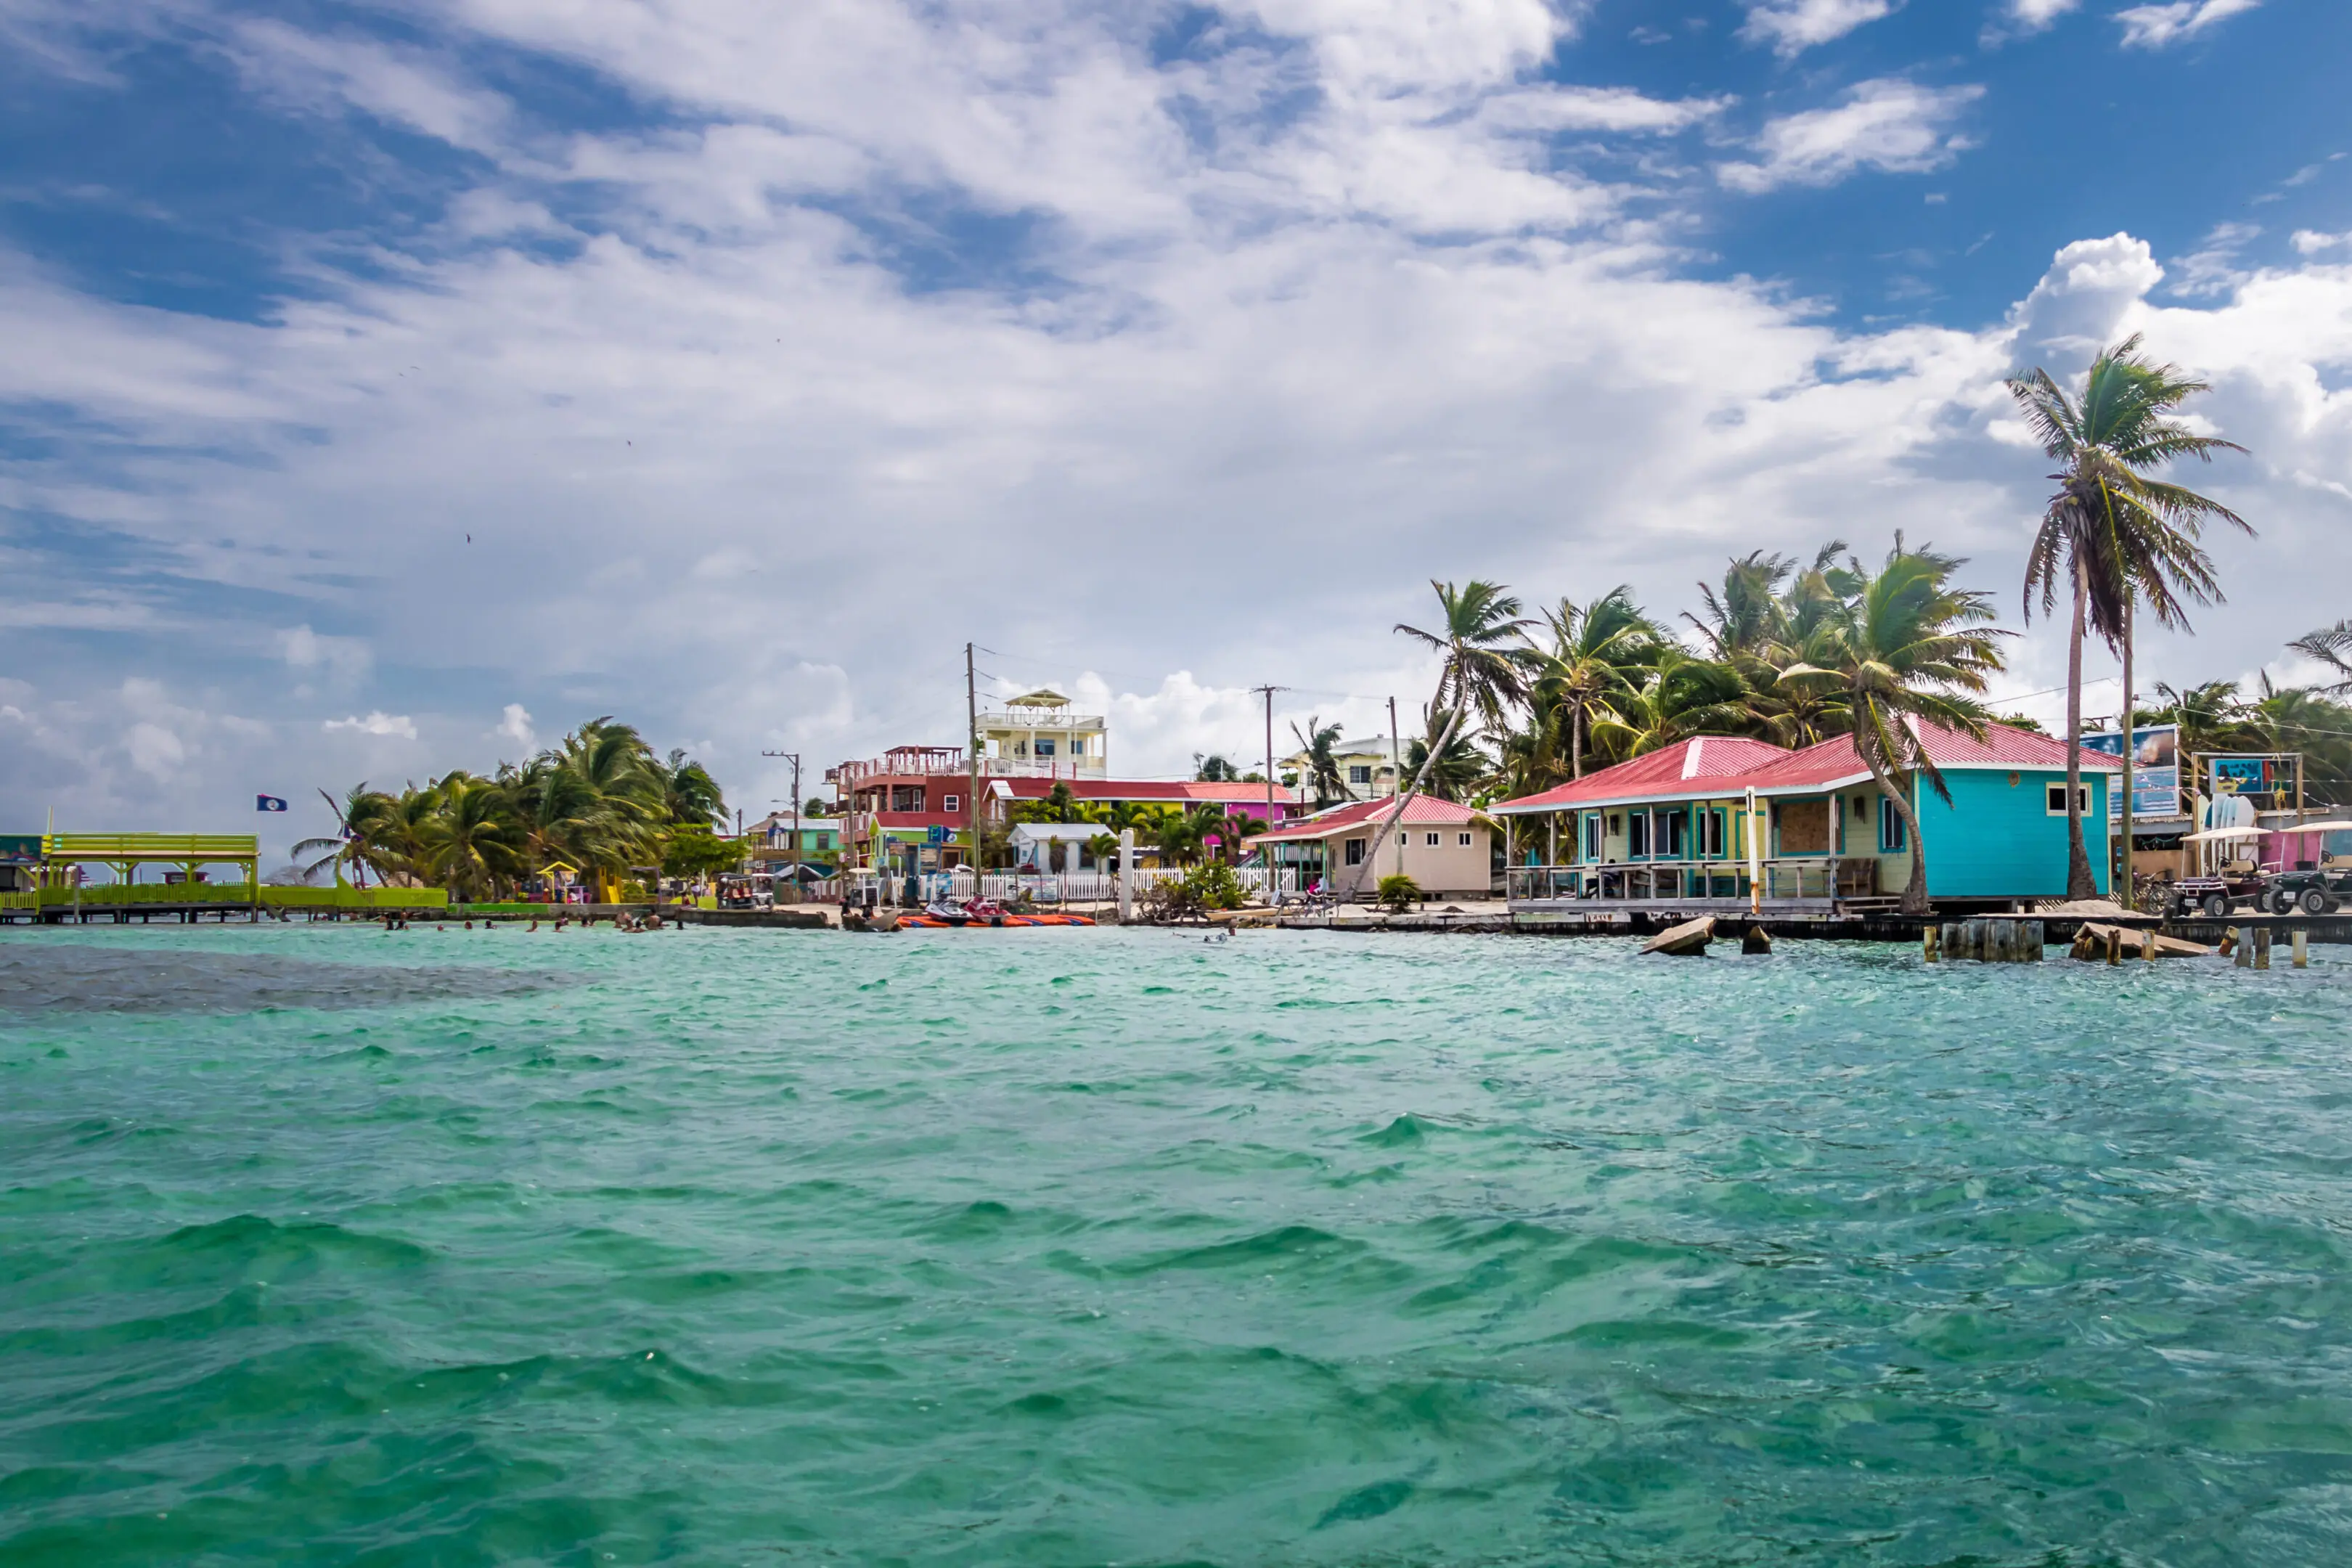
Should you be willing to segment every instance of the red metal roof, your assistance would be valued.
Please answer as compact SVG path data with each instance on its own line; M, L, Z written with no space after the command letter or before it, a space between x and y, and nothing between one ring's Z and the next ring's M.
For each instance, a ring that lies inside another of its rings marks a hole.
M1737 796L1750 789L1768 795L1802 794L1869 776L1849 737L1837 737L1795 752L1748 738L1709 736L1690 740L1622 763L1551 790L1499 804L1492 809L1504 814L1538 813L1597 804ZM2064 742L2010 725L1990 724L1981 742L1957 729L1924 722L1916 726L1928 755L1939 768L2027 768L2058 770L2067 765ZM2121 766L2117 759L2085 750L2082 754L2085 772L2115 772Z
M1393 796L1377 800L1350 803L1251 837L1248 842L1318 841L1358 826L1376 826L1394 805ZM1423 795L1411 799L1400 820L1408 825L1436 824L1462 826L1478 820L1482 814L1473 808Z
M1208 802L1263 807L1268 795L1265 783L1151 780L1142 781L1050 779L1042 777L1014 777L1003 779L1017 800L1034 800L1047 797L1057 782L1066 786L1073 799L1089 801L1189 803ZM1297 805L1300 798L1297 791L1276 784L1272 793L1276 805ZM983 773L983 789L997 779Z

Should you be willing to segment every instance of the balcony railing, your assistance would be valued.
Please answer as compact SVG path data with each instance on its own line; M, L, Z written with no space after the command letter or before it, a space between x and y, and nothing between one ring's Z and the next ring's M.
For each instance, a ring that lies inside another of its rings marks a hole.
M1758 893L1767 902L1828 901L1881 897L1878 859L1874 857L1811 857L1764 860L1753 881L1746 861L1625 862L1508 868L1507 882L1507 897L1513 902L1572 901L1596 903L1747 900Z
M992 731L1100 731L1107 727L1106 716L1066 713L1056 710L982 712L978 717L978 727L984 733Z

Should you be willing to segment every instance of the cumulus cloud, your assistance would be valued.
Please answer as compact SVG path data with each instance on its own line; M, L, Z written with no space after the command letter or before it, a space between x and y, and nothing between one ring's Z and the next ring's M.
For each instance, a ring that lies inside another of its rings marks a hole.
M536 742L531 716L521 703L508 703L503 709L501 721L496 731L497 734L513 741L524 752L535 750Z
M2352 249L2352 233L2329 234L2308 230L2298 230L2292 237L2291 243L2298 253L2306 256L2319 255L2339 249Z
M416 727L407 715L390 715L379 710L372 711L363 718L355 717L326 721L323 727L327 732L347 731L376 737L394 737L412 741L418 738Z
M1837 106L1791 114L1769 121L1755 141L1758 161L1719 163L1716 173L1726 187L1758 194L1788 184L1826 185L1865 169L1889 173L1926 173L1948 166L1971 143L1951 127L1985 92L1973 84L1935 89L1901 79L1878 79L1856 85Z
M1739 37L1749 41L1769 44L1783 58L1792 58L1807 48L1836 39L1863 26L1885 17L1898 8L1899 0L1767 0L1750 5Z
M2179 276L2172 288L2179 294L2190 296L2213 296L2229 292L2249 275L2242 264L2242 248L2263 232L2258 226L2238 222L2227 222L2215 226L2204 238L2199 249L2180 258L2177 264Z
M2060 17L2079 8L2082 0L2008 0L2007 16L2020 29L2036 31L2047 28Z
M2123 43L2126 47L2160 48L2198 37L2228 18L2257 8L2262 0L2175 0L2171 3L2136 5L2116 12L2115 18L2124 29Z

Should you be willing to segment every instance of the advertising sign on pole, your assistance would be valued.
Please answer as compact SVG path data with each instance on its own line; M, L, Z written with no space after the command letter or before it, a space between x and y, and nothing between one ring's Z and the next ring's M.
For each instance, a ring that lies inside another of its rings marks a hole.
M2144 726L2133 731L2133 814L2135 820L2166 819L2182 816L2177 724ZM2120 731L2085 733L2082 738L2083 748L2122 760L2124 737ZM2121 816L2120 791L2109 790L2110 819Z

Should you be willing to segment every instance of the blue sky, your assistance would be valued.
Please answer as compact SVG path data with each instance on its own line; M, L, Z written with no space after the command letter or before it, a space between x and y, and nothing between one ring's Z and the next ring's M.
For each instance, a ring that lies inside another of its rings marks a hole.
M1964 551L2010 606L2043 467L2008 417L1999 378L2021 362L2078 366L2095 341L2133 330L2216 384L2204 412L2254 453L2201 476L2263 530L2215 546L2232 600L2143 655L2152 679L2295 673L2280 644L2347 613L2352 162L2339 86L2352 10L2315 0L1594 1L1255 0L1227 5L419 0L373 5L0 0L0 307L9 341L0 397L0 819L86 826L243 826L252 797L485 766L606 711L701 752L752 811L783 793L769 749L824 762L957 731L963 640L1004 685L1056 681L1110 709L1120 771L1174 773L1199 749L1255 750L1254 682L1369 732L1428 679L1388 626L1420 611L1429 578L1500 577L1539 603L1628 583L1666 612L1733 551L1926 536ZM2012 692L2054 685L2063 655L2039 626L2017 643Z

